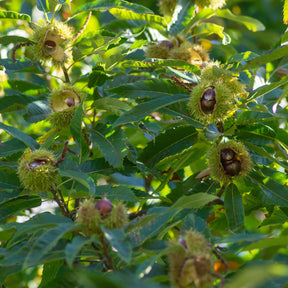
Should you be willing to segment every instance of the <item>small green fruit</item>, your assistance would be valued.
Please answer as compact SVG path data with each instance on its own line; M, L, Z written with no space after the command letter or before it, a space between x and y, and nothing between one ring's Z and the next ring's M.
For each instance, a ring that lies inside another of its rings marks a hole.
M18 170L19 179L24 188L33 192L50 191L56 181L57 175L57 168L55 167L56 159L55 155L50 151L42 148L34 151L26 151L20 159Z

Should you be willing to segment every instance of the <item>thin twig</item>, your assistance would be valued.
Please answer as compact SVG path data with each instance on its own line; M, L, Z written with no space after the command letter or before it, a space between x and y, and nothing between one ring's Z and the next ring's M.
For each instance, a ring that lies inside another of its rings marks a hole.
M212 249L212 253L216 256L219 261L224 264L225 268L224 274L225 273L227 273L229 268L229 266L226 260L218 253L216 249Z
M16 61L15 54L18 49L25 46L29 46L35 43L31 42L26 42L24 43L20 43L16 45L15 46L12 51L12 59L15 64Z
M53 198L58 205L61 210L61 211L64 216L68 216L66 211L63 206L60 200L57 195L57 191L55 189L51 189L52 195L53 193Z
M85 22L82 27L78 32L78 33L74 35L72 41L75 41L78 37L79 39L79 37L83 32L86 28L91 17L92 13L92 11L90 11L87 17Z
M56 162L55 166L58 167L61 162L63 162L66 156L67 152L68 145L68 141L67 140L64 144L63 150L61 154L61 158Z
M71 84L71 82L66 68L63 62L61 66L61 67L64 74L65 79L65 83Z
M115 270L115 269L111 256L109 254L108 247L109 249L109 244L105 242L104 234L102 233L100 236L100 241L103 247L103 253L105 257L108 262L106 263L109 265L106 265L108 269L110 269Z

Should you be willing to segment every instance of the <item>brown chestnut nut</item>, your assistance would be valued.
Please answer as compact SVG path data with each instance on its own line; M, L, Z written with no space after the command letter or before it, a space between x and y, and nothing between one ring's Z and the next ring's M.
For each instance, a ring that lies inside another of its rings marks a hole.
M228 165L223 166L224 169L226 174L230 176L236 176L240 173L241 169L241 162L238 160L233 160L235 161L231 161L231 163L226 164Z
M113 204L107 199L106 198L99 200L95 205L95 207L100 213L102 217L107 217L109 215L113 208Z
M51 40L47 40L46 42L45 40L44 46L47 53L53 53L56 49L56 44L55 42Z
M172 49L174 45L173 44L171 41L165 40L164 41L160 41L159 44L160 46L169 47L167 48Z
M230 148L224 148L226 149L222 149L220 154L221 160L222 165L225 162L230 161L234 159L236 153Z
M65 99L65 102L69 108L70 107L75 106L75 99L72 97L68 97L70 98Z
M28 164L29 168L32 170L33 170L38 167L41 166L46 165L47 163L47 161L46 160L38 159L36 160L35 160Z
M201 109L204 114L212 114L216 103L216 92L214 88L213 87L209 87L211 88L206 89L203 93L201 97L200 106L201 104Z

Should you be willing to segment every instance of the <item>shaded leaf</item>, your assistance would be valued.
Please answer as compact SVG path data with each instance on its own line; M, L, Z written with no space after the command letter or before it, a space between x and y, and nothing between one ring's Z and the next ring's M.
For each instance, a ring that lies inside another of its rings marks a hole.
M14 127L5 125L5 124L0 122L0 128L4 130L5 132L23 142L29 146L30 146L31 149L34 149L39 148L39 144L32 138L26 134Z
M129 242L126 234L125 234L123 230L117 229L109 230L111 229L105 229L105 227L102 227L102 231L104 232L105 237L113 248L116 249L119 254L119 257L127 263L130 263L132 255L132 247L130 243L130 240Z
M122 165L123 159L127 153L126 146L126 137L124 133L120 130L115 131L113 134L108 137L105 136L101 131L93 129L92 131L91 129L91 137L93 144L98 146L105 158L109 163L110 164L115 167L121 167Z
M0 157L6 157L14 154L21 151L24 151L27 147L23 142L15 138L5 142L0 143Z
M58 170L60 175L71 178L80 183L88 189L92 195L95 194L95 184L92 178L87 174L82 172L71 170L62 170L60 169Z
M119 117L114 124L114 126L122 125L127 123L132 122L138 121L149 115L151 113L156 111L161 108L169 105L174 103L178 103L182 101L187 101L190 97L190 95L176 94L175 95L171 95L164 98L164 97L148 101L144 103L139 104L130 110Z
M241 195L236 185L232 184L230 184L225 190L225 196L224 200L226 215L227 220L229 228L235 233L239 233L244 232L244 211L242 199Z
M11 216L14 215L23 210L26 210L30 208L36 207L41 205L41 198L37 195L33 195L27 196L29 195L24 195L15 198L9 199L6 201L1 203L0 206L0 222L3 222Z
M5 36L1 36L0 39L0 44L7 45L13 43L13 44L24 43L32 43L30 42L32 41L27 38L21 36L11 35L7 35Z
M189 125L190 126L181 126L170 129L156 137L154 141L150 142L140 155L139 160L143 162L147 165L152 167L160 161L165 158L175 154L180 153L185 149L189 148L197 142L198 137L198 133L195 128Z
M206 193L204 193L200 192L202 193L198 193L191 195L187 196L183 196L176 201L170 208L171 209L183 209L200 208L204 206L210 202L219 198L217 196Z

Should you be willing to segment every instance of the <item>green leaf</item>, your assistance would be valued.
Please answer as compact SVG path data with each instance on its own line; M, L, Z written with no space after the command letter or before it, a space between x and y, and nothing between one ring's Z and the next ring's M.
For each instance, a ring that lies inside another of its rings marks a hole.
M90 191L91 195L95 194L95 184L92 178L87 174L82 172L71 170L63 170L59 169L59 174L66 177L71 178L76 181L80 183L84 186Z
M197 26L193 32L193 35L199 37L206 37L210 35L215 34L219 36L222 40L222 43L225 45L229 44L231 41L231 39L229 35L224 32L224 27L220 25L218 25L214 23L202 23L198 26Z
M127 111L130 109L130 105L120 100L114 98L108 97L104 97L106 98L101 98L94 101L94 105L96 108L96 109L109 111L115 113L116 115L120 115L124 112L122 111Z
M264 239L253 243L244 248L245 251L247 251L255 249L264 249L269 248L275 246L284 246L286 247L288 239L288 236L283 235L276 238L274 238Z
M43 267L42 278L41 282L38 288L42 288L46 286L46 284L47 284L55 278L59 270L63 265L63 260L59 260L49 263L45 263Z
M288 24L288 1L286 0L284 0L283 11L283 22L284 24Z
M288 54L288 46L285 45L270 51L253 59L248 63L240 68L243 70L255 68L259 68L260 65L264 65L268 63L284 57ZM272 83L272 85L274 84L276 83ZM285 76L284 80L286 78ZM282 78L281 82L283 80Z
M158 236L161 231L167 224L171 219L172 216L175 215L175 211L166 209L166 208L162 210L161 208L153 208L155 209L150 209L150 214L140 220L141 219L135 219L135 224L136 228L129 232L129 236L131 240L131 242L133 246L137 246L139 245L148 239L154 236Z
M1 36L0 39L0 44L6 45L10 44L27 43L32 43L32 41L27 38L20 36L12 35L9 35L5 36Z
M232 232L236 233L240 233L244 232L244 215L245 217L242 199L241 195L236 185L232 184L230 184L225 190L225 196L224 200L226 215L228 225Z
M288 191L288 187L279 183L272 179L267 177L265 177L259 172L253 171L249 174L251 178L258 186L260 188L259 191L264 194L266 198L271 205L278 205L284 207L288 207L288 197L287 199Z
M16 62L15 62L11 59L0 59L0 66L4 66L6 70L6 72L10 72L11 71L13 72L35 67L35 65L32 61L28 60L16 60Z
M65 258L69 267L71 268L73 267L73 263L76 257L84 246L91 243L94 240L89 238L87 239L86 237L80 236L79 237L78 235L74 237L71 243L67 244L66 248L65 249Z
M99 185L101 186L97 186L97 196L102 197L106 196L109 200L113 202L114 201L137 201L138 198L134 195L133 191L127 186L123 185L116 186L108 185Z
M19 212L23 210L26 210L30 208L36 207L41 205L41 198L37 195L33 195L27 196L29 195L25 195L10 199L6 201L1 203L0 206L0 224L2 221L2 223L10 217L10 216L15 215Z
M174 36L179 34L187 25L193 17L195 13L195 6L193 5L192 4L190 0L179 0L177 4L171 21L169 24L169 34L174 35Z
M124 231L119 229L112 229L114 230L105 229L105 227L102 227L102 231L104 232L105 237L113 248L116 249L119 254L119 257L127 263L130 263L132 256L132 247L128 238Z
M215 11L214 10L209 8L204 8L206 9L203 9L199 12L193 17L192 18L190 22L185 26L183 32L182 32L184 35L188 34L193 27L197 28L196 27L198 26L200 22L205 21L215 15ZM191 6L191 3L190 4Z
M75 9L74 14L70 17L74 17L76 15L85 11L92 10L108 10L112 8L124 9L134 11L132 12L140 14L144 14L148 13L153 14L153 11L141 5L136 4L127 2L128 1L116 0L97 0L99 1L95 1L81 5Z
M17 95L5 96L0 98L0 112L4 113L5 112L9 112L22 109L28 104L34 101L35 101L35 97L33 97L22 94L23 95Z
M7 133L15 138L16 138L21 141L28 145L31 149L35 149L39 148L39 144L32 138L26 134L14 127L5 125L5 124L0 122L0 129L2 129Z
M128 98L134 99L149 98L153 99L154 98L166 97L170 95L178 94L188 92L184 88L180 87L176 87L175 84L170 81L161 79L152 79L150 80L139 81L135 83L131 83L115 87L116 88L107 89L108 92L114 93L123 97Z
M0 11L0 19L9 19L22 20L26 21L31 22L31 19L29 15L25 14L18 13L13 11L2 11L4 10Z
M159 60L152 62L148 62L129 60L124 61L121 63L121 67L126 68L152 68L156 68L167 67L167 66L171 67L180 68L191 72L197 74L195 75L200 75L200 69L197 65L193 65L183 60L178 60L168 59L166 60Z
M74 223L69 223L71 224L66 223L68 224L61 224L58 226L49 230L40 236L33 244L23 264L23 269L27 269L29 266L33 266L39 264L51 249L53 249L63 236L68 233L77 230L77 226L74 225Z
M82 134L82 120L84 113L83 104L84 106L85 99L83 99L81 103L78 107L73 116L70 123L70 130L75 139L80 145L80 150L81 148L79 163L84 162L89 157L90 151L88 143L87 143Z
M178 94L174 94L176 95L172 95L165 97L159 98L142 103L134 107L129 111L120 116L114 124L114 126L122 125L128 123L138 121L161 108L169 105L174 103L178 103L182 101L187 101L190 97L190 95Z
M263 86L259 88L253 93L251 93L244 103L246 102L250 102L253 100L257 99L257 98L266 94L272 91L273 90L278 88L288 83L288 75L279 81L272 83L268 85ZM288 46L284 46L287 48L287 54L288 52ZM249 66L249 63L248 64Z
M220 17L234 21L244 25L250 30L254 32L258 31L262 31L265 30L265 26L258 20L251 17L239 15L235 15L228 9L218 9L216 12L217 17Z
M10 140L9 141L0 143L0 157L6 157L14 154L21 151L24 151L27 147L23 142L17 139L14 138Z
M245 62L241 64L243 64L247 62L248 61L252 60L260 55L250 51L246 51L239 54L232 55L228 60L228 64L235 63Z
M93 144L93 145L97 145L107 161L109 162L109 164L115 167L121 167L123 163L123 159L127 153L126 144L126 137L124 133L119 129L117 130L111 135L107 137L106 136L101 130L97 130L93 129L92 131L91 129L91 137Z
M133 12L133 11L121 8L113 8L109 9L109 12L117 18L119 19L126 20L139 20L152 23L156 23L161 25L165 27L167 24L164 18L158 15L156 15L149 13L150 14L146 13L141 14Z
M191 195L187 196L183 196L176 201L170 208L171 209L182 209L201 208L205 206L205 205L214 200L218 199L218 197L217 196L206 193L204 193L200 192L202 193L198 193Z
M180 153L185 149L189 148L197 142L198 138L198 133L194 127L186 125L188 126L179 126L179 127L166 130L165 133L161 134L155 138L155 141L150 142L140 155L139 160L143 162L150 167L155 166L158 162L167 157Z

